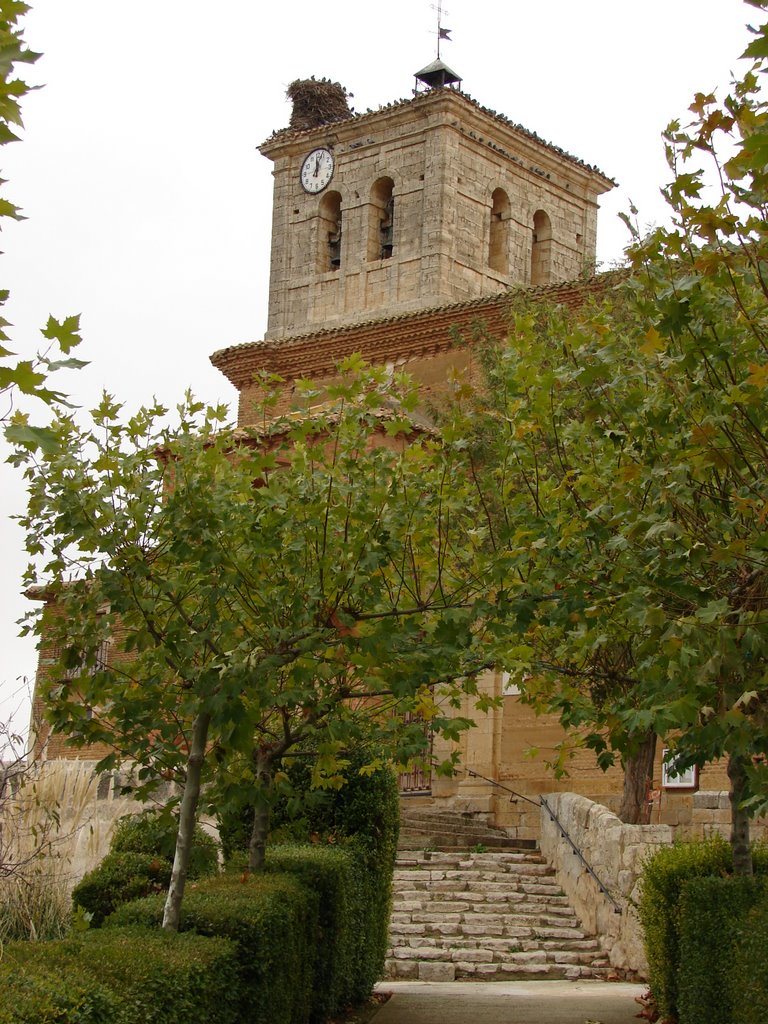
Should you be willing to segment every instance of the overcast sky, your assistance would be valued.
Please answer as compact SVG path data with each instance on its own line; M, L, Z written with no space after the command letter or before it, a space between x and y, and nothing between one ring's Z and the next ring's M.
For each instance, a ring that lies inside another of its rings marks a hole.
M133 408L154 396L174 404L188 385L204 399L234 401L233 390L207 359L218 348L263 337L266 319L271 201L271 165L255 148L291 116L284 90L295 77L330 77L352 91L357 112L412 95L413 73L435 58L436 12L427 0L311 0L266 5L248 0L36 0L24 23L27 42L45 55L25 77L44 87L24 100L24 140L1 153L4 192L30 219L4 229L1 284L12 291L7 310L15 351L32 352L48 315L82 314L84 369L61 383L85 409L106 389ZM744 25L759 13L739 0L539 0L535 3L483 0L446 0L443 23L453 34L441 51L472 97L614 177L620 186L601 200L597 257L606 268L620 259L627 234L617 215L634 201L644 224L665 219L658 189L668 178L659 134L672 117L683 117L695 91L725 91L748 39ZM19 677L35 673L34 642L18 640L14 623L25 609L18 582L24 565L21 536L8 519L25 500L15 472L0 467L2 575L0 579L0 697L17 691Z

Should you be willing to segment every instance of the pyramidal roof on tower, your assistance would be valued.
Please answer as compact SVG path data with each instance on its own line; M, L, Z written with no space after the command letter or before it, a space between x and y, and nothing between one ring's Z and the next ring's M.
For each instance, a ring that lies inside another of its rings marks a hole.
M461 77L449 67L442 59L438 57L432 62L420 71L416 72L415 77L417 81L421 82L430 88L440 88L453 85L458 83L458 87L461 87Z

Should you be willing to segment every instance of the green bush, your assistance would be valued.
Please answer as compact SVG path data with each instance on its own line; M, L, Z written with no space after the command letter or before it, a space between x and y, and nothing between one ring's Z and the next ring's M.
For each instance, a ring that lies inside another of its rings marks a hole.
M392 882L399 833L400 807L397 777L391 769L384 767L370 773L359 771L372 757L371 752L361 749L350 754L346 783L328 799L308 806L305 815L309 829L321 837L331 837L355 853L355 867L353 874L352 931L357 937L348 987L349 1001L353 1003L365 1000L383 973L387 949L392 897Z
M235 944L223 939L208 939L191 933L182 935L134 928L105 930L55 942L9 944L5 952L5 967L14 979L7 992L4 987L2 1005L10 1005L20 987L16 979L23 979L28 991L33 993L37 1002L28 999L22 1015L16 1006L8 1020L14 1024L45 1024L62 1021L71 1024L168 1024L238 1024L240 1008L239 966ZM55 992L49 994L53 977L64 996L64 1005Z
M86 874L74 889L72 895L73 905L91 913L91 925L98 928L107 916L123 903L166 890L170 882L171 866L166 860L156 855L131 852L112 852L105 857L96 868Z
M680 1024L731 1024L738 1019L733 1015L732 998L732 981L737 952L747 914L765 891L765 877L695 877L684 882L681 889L679 912L680 918L678 988L678 1008Z
M748 912L743 920L737 945L730 982L730 1001L733 1013L732 1021L741 1024L764 1024L768 1019L768 894L764 893L759 902Z
M317 894L319 902L319 924L312 1019L323 1021L354 1001L357 949L360 939L355 927L359 917L356 902L359 898L359 876L362 868L354 851L345 847L327 846L287 846L271 847L267 859L267 872L294 874L311 891Z
M312 1007L315 957L318 943L322 941L318 931L318 897L297 879L278 875L238 876L230 874L202 880L194 886L188 886L181 912L180 928L184 932L193 930L201 935L224 937L235 941L242 983L239 1014L251 1024L302 1024L309 1020ZM106 922L107 929L121 925L160 926L164 900L160 897L149 897L120 907Z
M138 853L161 857L171 865L174 858L178 825L177 818L167 813L146 812L139 815L124 816L116 824L110 844L110 851L114 853ZM215 874L218 870L218 843L197 824L195 829L187 878L193 879Z
M314 1015L319 1019L349 1003L364 1001L383 972L388 942L392 882L399 828L399 796L396 776L389 768L360 772L372 759L372 752L361 749L350 754L346 782L338 791L311 794L311 799L295 802L300 815L294 820L298 834L312 835L317 843L302 847L269 845L267 855L267 871L296 873L319 894L322 938L319 944L318 975ZM228 866L231 871L243 871L247 860L243 851L248 839L250 811L242 817L227 815L220 822L225 850L229 850ZM288 770L292 792L310 791L312 759L301 758L291 762ZM276 805L272 820L283 832L291 817L285 799ZM330 852L324 855L323 850L345 851L346 863ZM244 845L240 853L231 849L236 841Z
M330 827L346 838L346 842L353 848L360 863L356 884L357 892L353 930L358 937L355 969L352 976L350 997L352 1002L362 1001L368 997L375 983L383 974L387 949L392 899L392 881L397 851L400 816L399 790L395 773L390 768L383 768L369 775L361 775L358 770L339 792L328 813L332 815ZM365 763L366 754L359 754L354 769Z
M732 857L730 845L718 834L704 841L679 843L658 850L646 863L643 870L641 895L638 908L640 919L644 932L645 946L649 967L649 984L661 1016L675 1017L678 1011L679 995L678 988L681 959L680 945L681 915L680 903L684 885L691 879L729 875L732 869ZM761 874L768 873L768 853L764 847L757 845L754 851L754 872Z
M373 986L383 973L387 949L392 895L392 880L397 850L400 817L399 794L396 775L391 769L383 767L371 773L361 773L360 769L371 759L371 752L362 749L351 753L346 783L327 800L307 806L305 814L309 829L321 837L330 837L354 852L357 866L353 874L352 931L357 937L353 965L349 980L349 1002L359 1002L367 998Z
M68 969L64 973L54 962L48 966L34 963L28 966L14 956L14 944L8 944L0 970L0 1024L102 1024L116 1020L118 1005L115 995L105 986L95 981L89 973L80 969ZM25 943L25 947L49 948L59 943Z

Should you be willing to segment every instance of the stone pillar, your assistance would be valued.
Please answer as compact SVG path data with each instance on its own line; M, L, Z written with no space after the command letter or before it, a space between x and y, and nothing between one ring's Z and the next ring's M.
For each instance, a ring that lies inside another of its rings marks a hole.
M459 782L455 808L461 811L481 814L487 819L493 819L495 788L484 779L496 781L498 774L502 713L501 707L493 707L486 713L477 711L474 706L474 698L470 696L464 698L463 714L475 721L476 725L464 735L461 745L461 769L473 771L485 778L478 778L465 773ZM486 672L478 680L478 689L481 694L497 697L501 694L501 674Z

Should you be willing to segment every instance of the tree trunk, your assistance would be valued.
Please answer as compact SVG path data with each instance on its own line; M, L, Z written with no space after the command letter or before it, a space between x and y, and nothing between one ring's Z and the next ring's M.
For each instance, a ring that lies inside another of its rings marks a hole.
M643 738L637 751L624 761L624 773L623 796L618 818L628 824L648 824L650 820L651 805L648 799L649 792L652 787L657 738L655 731L649 730Z
M196 815L201 785L201 778L210 719L210 714L199 714L194 723L191 745L187 762L186 779L180 809L178 831L171 880L165 905L162 926L165 930L178 931L181 907L189 864L191 849L196 821Z
M264 868L267 837L269 828L270 804L265 800L258 799L254 810L253 823L249 846L249 853L248 870L254 872L260 871Z
M734 874L749 876L753 875L753 865L750 847L750 838L749 815L740 807L747 794L747 776L744 756L732 754L728 760L727 771L731 786L729 796L731 807L731 830L730 839L733 855Z
M248 869L253 872L260 871L264 868L271 807L269 791L272 779L272 766L271 759L265 759L262 753L256 753L256 764L257 795L249 847Z

